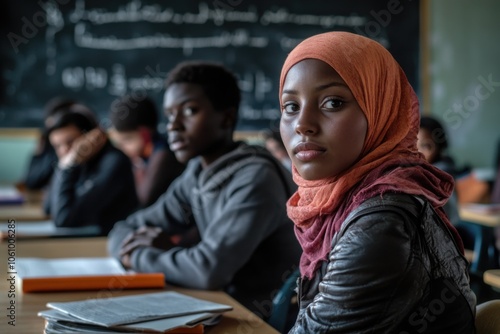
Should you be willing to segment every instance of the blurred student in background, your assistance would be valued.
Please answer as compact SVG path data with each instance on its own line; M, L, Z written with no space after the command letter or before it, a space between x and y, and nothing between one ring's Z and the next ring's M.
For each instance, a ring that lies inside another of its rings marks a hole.
M439 168L454 177L456 177L456 171L457 171L454 160L448 155L446 153L448 146L447 134L441 123L435 118L428 116L421 116L420 123L420 129L418 135L418 140L417 145L419 150L425 157L428 162Z
M417 147L420 153L422 153L427 161L455 178L457 175L455 164L453 159L445 153L448 146L447 133L442 125L437 119L427 116L421 116L420 121L420 126L418 134ZM456 191L454 191L443 208L451 223L455 225L459 223L460 219L458 211L458 200ZM465 244L468 244L467 240L468 238L462 235Z
M44 109L44 126L42 130L35 149L30 161L23 183L26 188L31 190L44 189L49 183L57 163L57 156L53 148L48 139L47 129L52 125L55 114L64 110L68 107L76 103L76 101L74 100L61 97L56 97L48 101Z
M110 118L112 125L110 136L114 144L120 149L132 160L137 194L141 206L146 207L153 203L165 192L172 181L181 174L184 169L184 165L178 162L171 151L165 138L157 132L158 120L158 112L154 103L149 97L135 97L127 95L114 101L111 107Z
M98 225L103 235L107 234L115 222L128 216L138 205L131 164L127 156L112 146L104 132L97 125L94 119L85 114L75 110L75 105L71 105L55 116L47 131L47 136L57 155L58 162L52 178L49 193L46 199L45 208L58 227L73 227L91 225Z

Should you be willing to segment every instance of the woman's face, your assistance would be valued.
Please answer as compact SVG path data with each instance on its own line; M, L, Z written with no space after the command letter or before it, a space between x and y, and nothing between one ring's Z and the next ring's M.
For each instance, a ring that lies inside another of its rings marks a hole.
M288 72L284 82L281 98L282 117L280 123L281 135L287 151L299 173L305 180L317 180L339 175L347 170L360 159L368 127L366 118L346 83L334 69L322 61L314 59L306 59L294 65Z

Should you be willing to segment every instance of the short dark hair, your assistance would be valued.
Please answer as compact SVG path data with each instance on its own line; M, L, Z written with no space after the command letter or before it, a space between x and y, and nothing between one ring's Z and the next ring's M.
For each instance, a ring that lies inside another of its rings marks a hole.
M87 114L80 112L71 110L71 106L69 109L64 112L60 112L54 115L54 121L52 125L48 128L47 133L48 134L55 130L60 129L72 125L76 126L81 132L87 132L97 127L97 123L94 118L89 117Z
M444 128L440 122L436 119L432 117L428 116L422 116L420 120L420 128L428 131L433 141L437 147L440 151L445 150L448 146L447 134Z
M158 122L158 110L153 100L146 96L147 97L142 96L138 97L131 95L126 95L113 101L110 112L110 119L112 124L117 131L130 131L138 129L140 126L144 126L156 131Z
M60 111L62 110L60 109L65 109L76 103L77 103L77 101L73 99L61 96L56 96L51 99L45 104L44 111L44 117L46 118L52 116Z
M187 83L200 85L216 110L222 110L230 108L234 108L237 114L240 105L241 95L236 76L221 64L203 61L186 61L180 63L170 71L166 79L165 84L167 90L170 85L178 83Z

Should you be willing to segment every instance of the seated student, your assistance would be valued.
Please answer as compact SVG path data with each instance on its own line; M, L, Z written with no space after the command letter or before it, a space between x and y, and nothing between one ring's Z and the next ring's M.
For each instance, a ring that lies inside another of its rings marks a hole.
M52 125L48 128L48 138L58 157L58 164L53 176L45 205L46 211L52 218L58 227L72 227L90 225L99 225L103 236L107 234L115 222L128 216L138 206L131 164L127 156L111 145L106 136L97 126L94 120L81 113L76 112L71 105L68 111L58 114Z
M164 193L172 181L182 173L184 166L176 160L175 156L169 148L166 140L157 132L158 120L157 108L151 98L134 98L130 94L114 101L111 107L110 117L113 128L110 132L114 144L130 157L133 163L137 194L141 206L146 207L155 202L160 195Z
M416 141L419 124L418 100L403 71L387 50L380 44L366 37L346 32L330 32L311 37L301 42L288 56L281 71L279 95L282 112L280 127L283 141L292 160L294 179L300 187L287 203L288 214L296 225L295 231L303 250L300 266L299 295L300 311L291 333L474 333L475 295L471 290L461 240L441 208L453 190L453 178L426 162L417 150Z
M456 169L454 161L450 156L445 154L448 145L447 134L444 128L438 120L429 116L422 116L420 120L420 126L418 134L417 147L419 151L423 154L427 161L436 167L446 172L455 178L456 175Z
M235 77L225 68L216 64L201 62L183 62L173 69L167 77L164 99L164 110L169 122L167 127L170 147L181 163L189 163L184 173L172 183L167 191L155 204L134 214L123 221L116 223L109 235L108 250L115 257L119 259L125 267L141 272L163 272L168 283L196 289L223 289L248 308L264 317L268 316L265 310L279 288L298 263L300 249L294 235L292 224L286 215L285 204L295 188L289 172L263 148L232 141L240 100L240 91ZM169 237L197 225L201 241L189 247L172 247Z
M448 143L446 131L439 121L429 116L422 116L420 120L420 126L417 138L417 145L418 151L422 153L427 161L436 167L455 177L457 176L455 164L452 158L444 153L448 147ZM455 190L443 207L443 208L451 223L455 225L459 223L460 219L458 211L458 200ZM471 247L469 241L467 241L468 247ZM465 236L465 231L463 231L462 236Z
M48 139L47 130L53 123L54 114L63 110L69 106L77 102L73 100L60 97L56 97L48 101L45 107L44 126L40 137L39 137L35 151L30 161L23 183L26 188L32 190L45 188L49 183L57 163L57 156Z
M287 153L281 138L279 131L267 130L263 131L264 143L267 150L279 161L289 170L291 171L291 162L290 158Z

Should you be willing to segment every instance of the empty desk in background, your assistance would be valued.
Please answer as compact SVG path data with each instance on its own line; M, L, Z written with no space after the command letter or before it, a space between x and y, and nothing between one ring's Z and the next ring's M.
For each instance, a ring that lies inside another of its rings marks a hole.
M0 222L0 240L12 239L14 238L17 240L43 238L66 238L93 237L102 235L100 227L96 225L92 225L79 227L56 227L53 221L36 221L32 222L24 221L7 220L6 222Z
M40 191L20 191L14 186L0 185L0 194L6 195L3 199L0 197L0 222L7 222L8 220L25 221L34 221L47 220L48 218L43 209L43 193ZM18 201L12 199L9 201L9 194L13 191L17 191L20 197Z
M21 204L17 205L0 205L0 222L7 222L8 220L23 221L40 221L47 220L48 217L43 210L42 205L30 204Z
M7 276L7 244L3 242L0 246L0 252L5 255L0 256L0 290L6 294L0 300L0 308L6 310L10 304L10 300L15 300L16 327L8 324L6 319L0 323L0 333L43 333L44 319L37 316L37 312L46 309L46 302L57 302L77 300L82 300L88 298L97 298L164 291L159 289L113 291L109 290L101 291L42 293L23 294L18 290L14 299L7 298L8 285ZM213 327L206 327L206 334L228 333L263 334L274 334L279 333L228 295L221 291L209 291L185 289L178 288L167 285L167 289L195 297L233 306L233 310L224 314L219 324ZM63 239L33 240L17 242L16 247L16 257L43 257L47 258L62 257L76 257L80 256L91 257L106 256L106 237L99 238Z
M465 204L460 206L459 211L461 220L465 223L473 224L478 233L475 239L474 250L474 259L471 264L471 272L482 274L485 270L498 268L498 252L495 247L495 241L494 228L500 225L500 212L481 212L476 205L469 205Z

